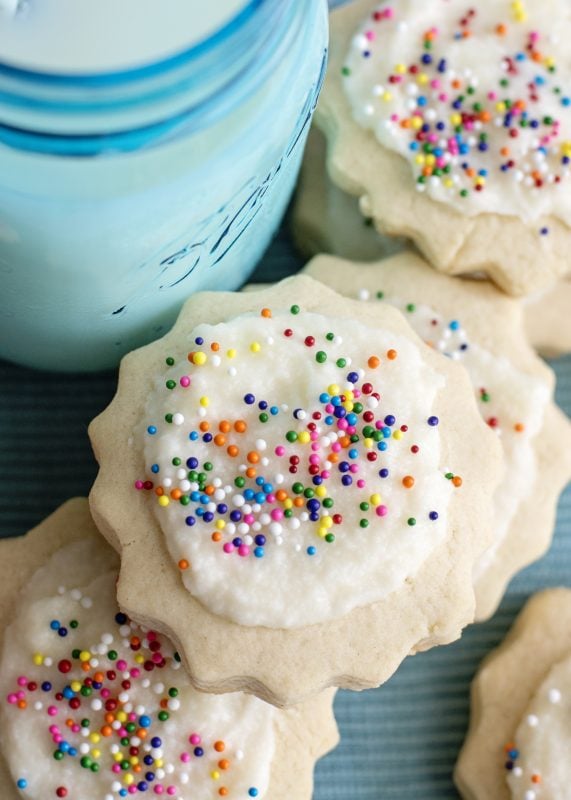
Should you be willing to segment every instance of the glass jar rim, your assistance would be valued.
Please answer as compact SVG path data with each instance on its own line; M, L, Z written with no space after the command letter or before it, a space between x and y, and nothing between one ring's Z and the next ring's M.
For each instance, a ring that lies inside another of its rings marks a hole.
M137 66L118 70L84 73L71 73L44 71L30 69L0 60L0 76L41 84L72 88L95 87L112 87L159 76L189 64L224 44L226 40L238 33L250 20L260 7L268 4L269 0L248 0L245 6L222 26L209 35L187 48L155 61L151 61Z

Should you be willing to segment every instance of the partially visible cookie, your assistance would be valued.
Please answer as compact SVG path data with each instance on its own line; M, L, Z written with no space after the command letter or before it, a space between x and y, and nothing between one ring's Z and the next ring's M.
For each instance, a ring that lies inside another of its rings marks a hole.
M494 613L510 580L517 572L543 555L549 547L554 529L556 508L559 494L571 478L571 423L553 402L554 374L534 353L525 338L521 303L502 294L489 282L467 279L459 280L432 272L421 258L411 253L402 253L387 260L364 265L325 256L316 257L305 269L308 274L352 298L359 298L375 305L388 303L400 309L418 334L436 349L466 366L482 417L497 434L504 450L505 474L494 496L495 537L492 546L476 563L474 573L477 603L476 618L481 621Z
M535 297L531 297L525 301L525 313L526 331L529 339L535 348L545 357L552 358L564 355L571 352L571 280L567 279L558 283L555 288Z
M212 800L227 797L237 800L311 798L314 762L337 743L337 729L332 715L332 691L284 713L254 698L238 694L216 697L195 692L173 647L160 634L139 628L116 606L115 587L120 560L95 529L85 499L71 500L24 538L0 541L0 626L3 634L0 662L0 795L3 800L52 800L118 800L133 793L193 800Z
M259 292L199 294L189 299L172 333L123 359L115 400L89 429L100 470L89 500L99 528L122 555L119 601L134 619L167 633L176 642L197 688L217 692L243 689L278 705L289 705L332 685L355 689L374 687L388 679L407 654L453 640L474 616L472 565L491 541L490 500L500 477L501 453L497 438L481 420L465 370L428 349L396 309L350 301L304 275Z
M328 140L328 169L333 180L345 191L361 198L361 210L373 219L382 235L409 237L435 268L450 274L485 272L509 294L522 295L546 289L570 272L571 204L569 191L571 147L571 101L563 88L570 77L564 43L571 32L571 14L566 0L555 0L547 7L537 0L525 4L484 0L470 9L463 0L400 1L356 0L331 14L331 62L315 120Z
M571 763L568 756L571 751L571 589L550 589L536 595L528 602L503 644L485 659L472 685L472 707L470 729L455 770L455 781L464 800L568 800L571 795Z
M312 127L309 134L291 215L291 228L295 243L303 255L308 258L321 253L329 253L354 260L369 261L391 255L405 248L406 241L397 237L382 236L375 228L372 220L360 212L358 198L345 192L330 179L325 165L326 143L323 135L318 128Z

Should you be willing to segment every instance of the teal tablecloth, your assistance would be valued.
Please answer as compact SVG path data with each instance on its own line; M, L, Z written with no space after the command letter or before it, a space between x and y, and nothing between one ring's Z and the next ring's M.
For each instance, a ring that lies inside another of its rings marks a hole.
M440 800L457 797L450 775L467 727L469 708L469 684L482 657L500 641L530 593L547 586L571 585L571 489L567 490L560 503L556 535L552 549L544 559L519 575L512 583L498 613L488 623L471 627L460 642L407 660L389 683L379 689L359 694L340 692L335 705L343 741L337 750L319 764L316 775L315 800ZM22 535L70 496L86 495L96 472L87 437L87 426L92 417L102 410L113 396L116 374L93 376L59 376L43 374L0 362L0 536ZM281 235L270 249L254 279L275 280L301 267L285 235ZM559 378L557 398L564 410L571 415L571 356L553 364Z

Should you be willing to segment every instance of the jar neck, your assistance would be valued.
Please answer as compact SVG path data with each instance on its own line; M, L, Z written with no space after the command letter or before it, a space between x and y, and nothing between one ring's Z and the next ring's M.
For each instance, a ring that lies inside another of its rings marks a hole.
M87 75L65 75L31 72L0 63L0 144L16 149L60 156L90 157L136 151L157 146L181 136L187 136L214 124L247 99L266 81L287 53L296 37L311 5L320 4L320 0L252 0L231 22L215 34L189 50L162 61L131 70Z

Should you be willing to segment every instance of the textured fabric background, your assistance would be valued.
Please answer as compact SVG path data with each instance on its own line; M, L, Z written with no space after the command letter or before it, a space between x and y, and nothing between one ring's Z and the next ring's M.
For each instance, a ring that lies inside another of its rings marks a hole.
M450 775L468 723L470 681L482 657L500 641L528 596L543 586L571 585L571 490L567 490L560 503L557 529L553 548L544 559L521 574L512 583L499 612L486 624L471 627L459 643L408 659L389 683L377 690L357 694L340 692L335 706L343 740L338 749L317 766L315 800L442 800L457 797ZM86 433L89 420L105 407L114 393L115 373L95 376L60 376L43 374L0 362L0 536L22 535L70 496L86 495L96 472ZM286 234L282 232L267 254L253 279L266 281L278 279L297 270L301 265L291 247ZM571 357L554 364L559 380L557 398L564 410L571 415Z

